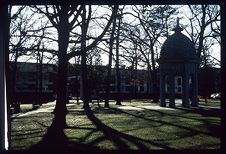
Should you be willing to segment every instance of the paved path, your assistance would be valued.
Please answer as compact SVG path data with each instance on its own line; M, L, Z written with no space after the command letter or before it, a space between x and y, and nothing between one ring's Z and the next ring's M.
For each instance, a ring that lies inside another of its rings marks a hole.
M167 107L163 107L150 105L151 106L120 106L117 108L124 110L141 110L139 111L147 109L152 110L175 110L177 109Z
M164 109L164 107L149 105L151 106L131 106L125 105L127 106L119 106L118 109L127 110L136 110L141 111L146 109L157 110L176 110L171 108L165 107ZM31 111L24 113L20 113L14 114L10 117L12 118L19 117L28 116L28 115L46 112L51 112L53 111L55 107L53 106L54 107L43 108ZM77 110L84 110L82 109L70 109L70 111ZM76 104L74 103L72 104L67 104L67 106L71 106Z
M53 107L43 108L35 110L30 111L25 113L20 113L14 114L10 117L12 118L19 117L21 117L33 114L40 113L53 112L53 111L55 107L54 105ZM75 104L67 104L67 106L71 106Z
M45 113L46 112L52 112L54 108L55 107L51 107L47 108L34 110L24 113L19 113L11 115L11 118L20 117L29 115L43 112Z

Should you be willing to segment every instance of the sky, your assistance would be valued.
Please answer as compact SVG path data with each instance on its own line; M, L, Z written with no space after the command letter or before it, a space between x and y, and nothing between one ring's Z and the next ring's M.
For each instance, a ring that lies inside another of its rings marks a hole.
M176 19L177 17L181 18L180 21L180 23L182 27L188 24L188 21L185 15L189 16L189 12L187 6L184 6L179 9L179 10L181 13L179 15L175 16L175 26L176 24ZM216 44L211 47L212 52L212 56L219 60L220 60L220 45ZM97 7L92 9L96 11L94 12L97 14L102 14L106 12L106 9L100 8L102 9L95 10L100 6L94 6ZM104 54L101 55L103 64L106 65L108 62L108 55ZM128 21L127 22L131 21L132 22L138 22L131 16L127 16L123 18ZM95 33L97 34L101 32L99 31L103 31L98 29L98 28L92 29L90 31L91 33ZM55 45L48 44L49 46L50 47L54 49L58 48L56 43ZM23 61L28 58L26 57L22 57L18 60L21 61ZM189 36L184 29L182 32L182 33L187 36L189 37ZM126 6L125 9L126 10L128 11L130 6ZM159 41L163 43L165 40L166 39L162 39ZM73 59L71 59L70 62L73 63ZM34 25L38 27L40 25ZM171 33L172 35L172 30ZM35 62L37 61L32 61ZM55 31L54 29L53 31Z
M191 14L187 5L181 6L177 5L179 6L176 6L180 8L178 10L180 13L176 15L174 15L175 21L175 27L176 25L176 21L178 16L180 18L179 23L180 21L180 26L182 27L186 27L186 25L189 25L189 22L186 16L191 16ZM217 59L220 60L221 56L220 57L221 48L219 44L214 44L213 46L212 44L210 51L212 56ZM103 62L105 65L108 64L108 56L106 55L102 55L103 59ZM127 19L125 20L129 20L135 22L139 22L131 16L127 15L126 17L123 17ZM187 36L187 37L191 39L188 33L184 30L183 29L182 33ZM159 39L159 40L162 44L166 40L164 37L163 39ZM174 32L172 30L168 33L173 34ZM124 8L128 10L129 8L130 7L126 8ZM221 66L217 66L215 67L219 67ZM213 61L217 62L216 60ZM209 29L205 30L208 31L208 30Z

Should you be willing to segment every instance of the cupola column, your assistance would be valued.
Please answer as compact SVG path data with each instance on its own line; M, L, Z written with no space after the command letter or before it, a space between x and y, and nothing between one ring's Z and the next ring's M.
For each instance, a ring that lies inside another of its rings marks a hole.
M160 74L161 72L160 77L160 105L161 107L165 107L166 106L165 99L165 76L161 71Z
M185 72L183 73L183 77L182 81L183 79L182 88L183 86L182 91L182 106L185 107L189 107L189 75L186 71L185 69Z
M198 98L197 100L198 94L198 85L197 70L197 66L195 69L195 72L192 76L192 104L190 104L194 107L198 107Z
M172 71L169 76L169 99L170 103L169 101L169 107L170 107L174 108L175 106L175 83L174 74Z

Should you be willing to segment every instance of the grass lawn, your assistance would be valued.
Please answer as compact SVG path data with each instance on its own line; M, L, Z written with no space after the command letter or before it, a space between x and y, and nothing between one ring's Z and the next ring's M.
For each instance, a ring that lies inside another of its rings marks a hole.
M207 99L207 103L206 104L204 99L200 99L199 104L203 106L207 106L214 107L220 106L220 100L218 99Z
M64 136L64 143L63 141L57 144L58 135L56 132L51 139L56 146L51 146L51 142L49 142L49 148L85 149L91 147L99 149L151 149L220 149L220 126L221 120L219 116L213 115L203 115L199 113L190 112L185 110L175 109L171 110L161 109L156 110L142 108L142 110L128 110L119 109L115 104L110 104L111 108L109 109L105 109L102 103L100 107L95 104L90 104L92 112L87 113L82 108L82 104L79 105L76 104L68 106L69 112L66 117L67 127L62 130L62 136ZM18 117L12 119L11 141L11 149L16 150L29 149L42 142L47 134L49 134L48 128L50 127L54 116L49 112L41 112L24 116ZM156 106L157 104L146 103L137 101L135 102L122 102L123 106ZM41 108L53 106L54 105L48 105Z

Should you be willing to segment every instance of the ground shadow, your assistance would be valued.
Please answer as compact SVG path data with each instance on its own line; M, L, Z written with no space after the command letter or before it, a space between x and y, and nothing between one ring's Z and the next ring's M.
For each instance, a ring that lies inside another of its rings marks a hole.
M47 128L47 132L39 143L31 147L30 150L35 151L51 150L56 151L62 150L65 151L69 151L80 150L84 151L91 150L100 150L96 145L101 142L108 140L114 144L117 150L129 150L130 147L128 143L132 144L140 150L152 150L146 145L149 144L167 150L171 150L171 148L163 143L163 144L158 143L154 141L140 138L135 136L130 135L112 128L108 126L95 116L95 113L102 113L100 108L98 111L92 111L91 109L87 109L82 112L84 113L96 128L91 128L83 126L72 126L60 127L54 118L50 127L46 125L37 121L41 126ZM117 114L126 114L135 117L133 118L138 118L152 122L157 122L163 125L168 125L182 128L188 130L194 134L189 134L189 136L194 135L201 133L206 135L215 136L217 135L194 130L189 128L185 126L181 126L176 124L159 120L149 118L132 113L119 109L112 108L114 109L109 109L104 112L108 113ZM78 141L73 141L72 142L73 138L67 137L64 132L64 129L86 129L91 131L82 138L77 138ZM103 136L98 137L93 140L89 143L83 144L91 135L98 131L103 132ZM155 111L160 113L160 117L165 116L165 114L159 111ZM80 110L79 112L81 115L82 113ZM215 129L215 127L213 128L211 127L210 129ZM181 136L182 138L187 136Z
M220 134L220 133L213 130L213 129L218 130L220 129L220 127L215 125L214 128L209 129L210 131L211 132L206 132L193 129L192 129L187 126L185 126L174 123L161 120L161 117L168 116L169 116L169 115L173 117L173 116L177 117L181 117L185 118L183 116L179 115L170 115L171 114L160 112L162 111L153 110L151 110L160 114L160 119L155 119L147 118L143 116L132 113L128 111L126 111L119 109L114 108L113 110L115 110L120 111L120 112L128 115L133 116L137 118L145 120L151 122L156 122L161 124L162 125L167 125L176 127L187 130L192 132L196 132L198 134L202 134L214 137L218 137ZM211 127L208 123L204 121L206 127ZM186 118L188 118L187 116Z
M193 108L195 109L180 108L179 107L177 108L185 111L188 111L192 113L196 113L206 117L221 117L222 113L222 110L221 109L209 108L205 107Z
M104 136L102 139L100 138L95 141L92 142L92 144L99 142L102 140L107 139L111 141L116 145L119 150L124 150L129 148L128 146L128 142L124 141L126 140L133 144L140 150L151 150L143 143L146 143L151 144L160 148L167 149L167 150L172 148L165 145L153 142L153 141L140 138L130 135L120 132L106 125L94 115L92 110L88 109L89 110L85 110L85 112L90 121L97 127L97 129L103 132Z
M31 147L29 150L36 151L44 151L48 150L55 151L59 151L84 150L96 150L99 148L90 145L78 143L79 142L70 141L64 132L64 128L57 125L55 121L55 119L53 119L53 121L50 127L49 126L47 132L44 136L42 140L37 144ZM42 124L42 126L46 127L46 126Z

